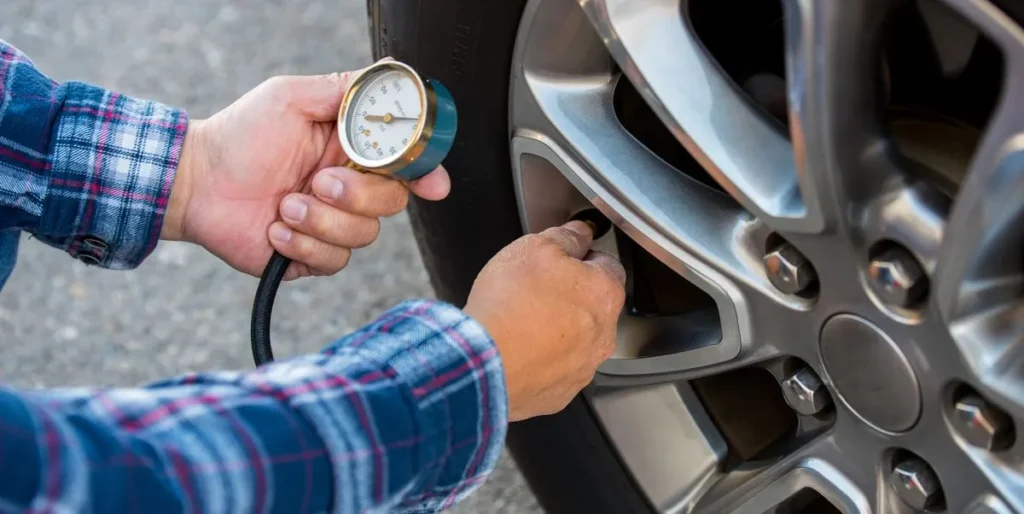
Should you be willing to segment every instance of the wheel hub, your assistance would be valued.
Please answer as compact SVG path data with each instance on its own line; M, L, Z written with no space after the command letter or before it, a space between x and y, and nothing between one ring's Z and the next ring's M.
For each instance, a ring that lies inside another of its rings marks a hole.
M823 327L820 340L822 359L827 373L838 395L850 409L866 422L879 429L890 432L902 432L912 427L920 416L921 398L918 382L910 363L893 341L876 326L857 316L842 313L829 319Z

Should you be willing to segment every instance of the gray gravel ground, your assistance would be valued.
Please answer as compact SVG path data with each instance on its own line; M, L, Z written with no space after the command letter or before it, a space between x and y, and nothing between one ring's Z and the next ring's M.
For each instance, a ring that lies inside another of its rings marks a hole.
M83 80L189 109L192 117L208 116L266 78L278 74L314 74L358 67L370 63L363 0L244 1L240 0L4 0L0 37L23 49L53 78ZM248 346L248 315L257 280L237 273L198 248L183 244L164 244L135 272L110 272L84 266L36 242L24 243L17 269L0 297L0 372L4 380L24 386L133 385L184 371L251 367ZM350 267L338 277L303 281L283 288L275 315L275 339L281 356L314 350L365 322L399 300L432 295L405 216L385 221L379 242L356 254ZM532 513L540 510L508 457L486 485L454 513Z

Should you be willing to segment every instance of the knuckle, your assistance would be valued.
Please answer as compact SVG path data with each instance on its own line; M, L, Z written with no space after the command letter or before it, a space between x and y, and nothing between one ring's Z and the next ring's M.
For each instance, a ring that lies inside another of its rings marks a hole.
M593 330L600 324L599 315L591 308L584 308L577 311L576 321L578 326L583 329L589 331Z
M551 227L541 232L540 235L544 237L551 242L557 242L565 240L569 235L567 230L561 227L557 226L555 227Z
M264 81L262 86L269 89L281 89L286 87L289 81L287 77L282 75L278 75L269 78Z
M624 304L625 300L625 289L621 283L615 280L607 285L603 296L608 299L610 305L614 307L618 311Z
M407 192L404 186L397 181L389 179L384 182L379 182L379 177L359 174L353 181L352 195L348 205L354 214L375 215L388 216L397 214L404 209L407 201Z
M324 75L324 79L328 82L333 85L344 85L347 81L348 72L332 72Z
M532 246L548 246L554 244L556 241L555 237L550 229L541 232L525 236L525 240Z
M518 241L525 245L530 246L534 246L543 244L547 241L547 237L545 235L536 233L531 233L525 235L521 237Z
M575 234L571 231L563 227L557 226L546 229L541 234L546 236L550 242L558 244L576 243Z
M278 75L265 80L260 86L269 92L274 101L287 103L291 98L291 93L293 81L291 77L283 75Z
M317 250L314 239L308 236L296 233L289 243L297 257L294 259L304 262L311 262L318 258Z
M353 248L362 248L368 246L374 242L379 235L380 229L380 221L376 218L356 218L352 232L353 234L353 240L351 243Z
M321 266L316 267L316 270L327 275L332 275L341 271L348 265L351 258L351 250L342 248L333 257L330 262L328 262Z
M610 271L603 265L598 267L596 274L590 274L593 280L588 280L588 284L592 287L594 297L606 299L611 304L623 304L625 299L625 290L624 283L614 271Z
M529 235L520 238L514 241L503 249L489 261L491 263L507 265L519 262L525 259L530 253L535 244Z
M585 308L575 309L572 314L568 317L576 331L577 335L574 339L574 343L579 346L585 346L593 343L594 339L591 335L597 332L597 328L600 324L598 315L594 313L592 309Z
M342 89L348 89L351 84L353 78L357 72L349 70L350 71L335 72L328 74L327 79Z
M388 193L386 205L388 206L386 211L386 215L396 215L404 210L407 206L409 195L407 188L401 183L395 182L394 185L388 188L389 194Z
M372 207L372 199L367 190L366 184L361 175L352 175L346 177L344 184L345 189L340 199L336 202L338 206L354 212L362 212Z
M358 211L370 215L393 216L405 209L408 199L408 190L404 185L396 180L388 179L384 183L372 182L366 186L364 191Z
M624 268L619 260L607 254L600 253L592 259L595 269L600 277L599 282L603 287L610 289L621 289L625 281L626 274Z
M307 222L309 234L317 238L333 244L355 248L360 248L368 246L377 240L380 230L380 221L376 218L367 218L321 205L319 209L313 209Z
M541 248L550 245L551 241L545 234L528 234L515 241L519 246L527 250L532 250Z
M623 289L622 288L627 276L625 269L621 261L610 256L608 258L608 270L611 276L610 277L614 282L614 286L619 289Z
M339 264L339 270L345 268L351 262L352 253L350 249L341 249L340 256L338 260Z
M542 233L526 234L515 241L503 250L503 258L512 261L522 261L531 265L534 272L542 274L559 274L556 278L561 279L560 273L565 271L557 264L562 253L559 247L549 236Z
M310 211L305 222L310 233L319 238L323 238L334 232L336 223L332 219L332 213L328 210L322 208L322 205L315 204L310 206Z

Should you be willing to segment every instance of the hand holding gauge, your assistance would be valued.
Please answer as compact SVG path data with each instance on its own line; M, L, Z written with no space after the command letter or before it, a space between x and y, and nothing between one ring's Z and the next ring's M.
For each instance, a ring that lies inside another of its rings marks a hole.
M337 124L340 143L348 160L343 165L360 171L381 174L404 180L416 180L437 168L451 149L457 131L457 113L453 98L446 88L438 82L420 77L409 65L395 61L381 61L367 68L352 80L339 109ZM270 323L274 299L290 260L276 251L266 266L256 293L251 320L251 341L254 360L260 366L273 360L270 336Z

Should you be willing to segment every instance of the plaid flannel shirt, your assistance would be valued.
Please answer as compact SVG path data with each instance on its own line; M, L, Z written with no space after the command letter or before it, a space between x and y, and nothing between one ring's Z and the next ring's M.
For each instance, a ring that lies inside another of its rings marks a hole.
M147 512L433 512L453 504L482 482L497 462L506 431L507 411L503 372L495 346L482 327L451 305L421 300L399 305L371 324L315 354L275 363L247 373L227 372L190 374L139 388L23 391L0 385L0 512ZM24 230L90 264L122 269L136 267L156 246L187 123L184 112L75 82L57 84L42 75L24 55L0 40L0 286L13 266L19 232Z

